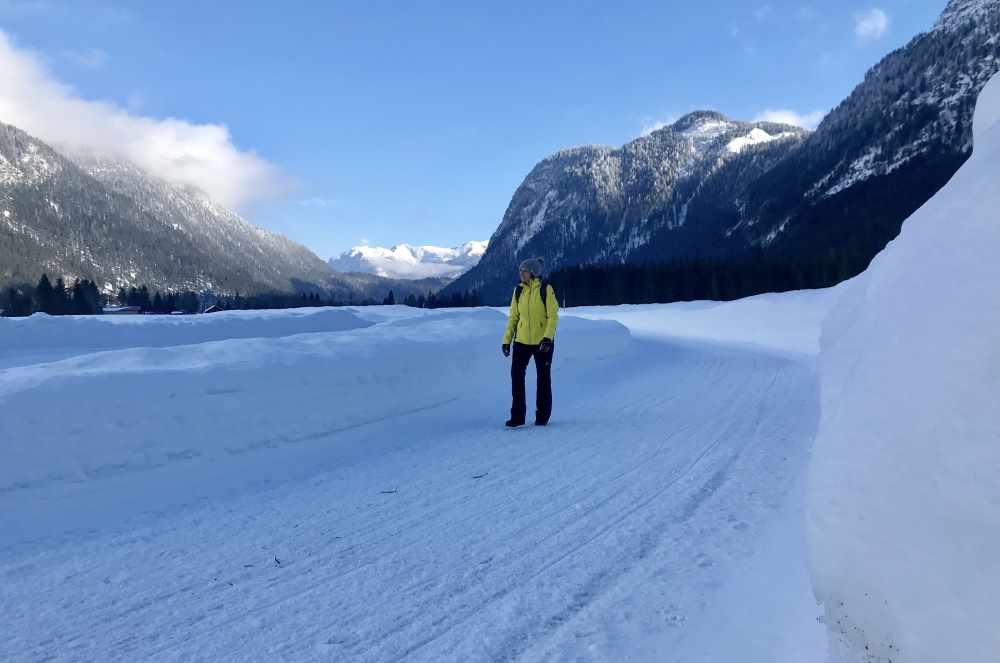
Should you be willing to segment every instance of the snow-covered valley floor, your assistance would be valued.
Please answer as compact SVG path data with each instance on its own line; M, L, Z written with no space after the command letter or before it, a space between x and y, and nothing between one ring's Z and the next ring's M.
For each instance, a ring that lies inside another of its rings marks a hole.
M550 427L503 430L509 404L509 366L498 354L503 318L495 311L419 312L401 308L357 310L325 332L225 340L232 330L195 345L171 346L171 332L150 331L149 348L136 347L21 348L0 358L0 389L9 466L0 472L0 597L4 610L0 661L822 661L827 647L807 575L801 521L803 480L819 416L814 356L821 318L833 296L829 291L761 297L734 303L566 310L559 333L554 370L555 409ZM114 433L137 444L110 443L93 465L83 441L102 447ZM280 436L266 426L294 420L295 435ZM359 348L371 346L376 355L358 358ZM270 397L274 411L259 411Z

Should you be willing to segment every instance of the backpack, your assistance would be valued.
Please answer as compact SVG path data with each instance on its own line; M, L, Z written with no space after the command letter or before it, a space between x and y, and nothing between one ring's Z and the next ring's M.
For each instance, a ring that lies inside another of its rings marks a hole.
M549 283L545 279L541 280L542 299L543 307L546 311L547 316L547 300ZM519 284L515 290L515 303L519 303L520 296L523 288L523 284Z

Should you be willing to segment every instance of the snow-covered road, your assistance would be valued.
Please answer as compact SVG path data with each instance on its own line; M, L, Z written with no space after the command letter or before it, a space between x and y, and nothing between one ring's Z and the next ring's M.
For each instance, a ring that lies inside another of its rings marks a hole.
M743 661L822 660L822 640L800 546L801 484L819 415L816 379L811 356L722 342L662 337L649 333L653 308L624 351L593 361L556 361L554 415L550 427L503 430L509 389L505 363L497 357L493 379L455 396L301 442L230 454L225 463L184 459L136 472L113 472L98 480L38 483L0 494L0 589L5 624L0 659L16 661L725 661L738 654ZM604 309L589 317L615 317Z

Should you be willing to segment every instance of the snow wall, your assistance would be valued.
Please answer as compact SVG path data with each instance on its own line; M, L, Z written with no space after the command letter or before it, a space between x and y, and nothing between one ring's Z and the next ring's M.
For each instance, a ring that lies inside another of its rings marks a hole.
M239 338L279 337L302 333L336 331L366 327L373 323L360 318L352 308L301 308L295 309L256 311L230 311L204 315L153 316L135 315L68 316L55 317L40 313L24 318L0 318L0 352L35 353L49 351L64 353L82 349L91 350L133 347L163 347Z
M443 403L475 393L484 385L509 381L509 363L499 355L505 317L490 309L395 314L401 307L372 307L371 311L334 310L339 316L328 321L337 331L159 347L176 330L152 318L126 324L132 341L144 347L89 353L54 362L0 370L0 493L48 481L80 481L197 458L216 460L268 446L293 443L335 444L337 431ZM619 323L568 318L561 319L555 362L593 362L625 352L632 337ZM298 314L257 314L260 328L278 335L283 325L294 334L303 324ZM198 333L215 336L229 323L221 316ZM483 425L501 425L510 403L497 403L496 420ZM240 330L255 327L255 315L241 317ZM97 328L118 340L118 323ZM88 342L103 345L100 331Z
M1000 660L1000 77L995 77L982 92L976 113L974 154L946 187L905 222L901 235L880 254L865 273L849 283L824 328L820 360L822 416L811 468L808 523L814 590L824 609L833 661L915 663L951 661L994 663Z

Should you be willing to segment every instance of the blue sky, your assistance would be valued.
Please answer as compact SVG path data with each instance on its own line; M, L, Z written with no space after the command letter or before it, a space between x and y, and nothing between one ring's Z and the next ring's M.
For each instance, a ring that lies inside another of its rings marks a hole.
M932 26L945 0L880 0L874 3L701 0L697 2L393 2L129 2L0 0L0 29L8 44L0 52L0 75L26 68L20 93L0 91L0 121L23 125L46 140L106 140L168 177L198 182L253 221L304 243L325 259L361 242L453 245L493 234L517 185L539 160L560 148L589 143L619 145L695 109L716 109L736 119L756 120L768 111L791 111L810 122L842 100L881 57ZM42 121L33 90L48 87L61 100ZM79 100L87 112L63 111ZM90 122L103 123L100 131L89 131Z

